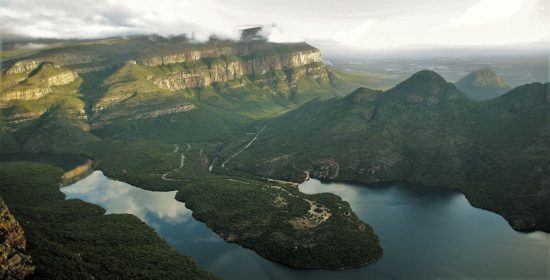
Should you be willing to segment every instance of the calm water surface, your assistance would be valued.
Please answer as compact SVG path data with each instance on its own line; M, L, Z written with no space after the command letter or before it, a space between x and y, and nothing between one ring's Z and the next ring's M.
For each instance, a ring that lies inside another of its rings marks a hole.
M82 180L62 189L68 198L76 198L102 206L110 213L132 213L154 228L160 236L183 253L192 257L204 268L226 279L413 279L486 278L519 278L548 279L550 275L550 235L539 232L524 234L513 231L503 218L493 213L471 207L463 195L447 189L399 184L379 186L368 186L343 183L323 183L312 179L298 186L301 191L307 193L332 192L349 202L359 217L373 226L381 241L384 252L383 258L375 263L363 268L345 271L307 270L292 269L264 259L252 251L224 241L202 223L195 220L184 204L174 199L176 192L153 192L140 189L125 183L108 179L99 170Z

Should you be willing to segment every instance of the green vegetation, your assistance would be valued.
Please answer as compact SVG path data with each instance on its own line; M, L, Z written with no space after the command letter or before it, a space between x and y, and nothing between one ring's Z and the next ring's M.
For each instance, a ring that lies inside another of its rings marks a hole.
M268 183L264 179L244 174L219 175L208 171L209 161L206 157L208 144L193 143L189 148L183 143L179 144L181 151L173 152L173 147L167 145L162 151L159 146L143 143L117 145L104 143L102 149L96 153L96 168L103 170L106 175L146 189L155 190L179 190L175 199L185 202L187 207L193 210L193 216L204 222L226 240L240 244L253 250L262 256L286 265L303 268L326 268L337 269L357 267L373 262L381 256L382 250L372 228L356 217L348 203L331 194L307 195L299 192L296 187L272 182ZM318 207L323 209L324 216L317 217L312 211ZM183 168L177 169L180 162L180 152L186 155ZM161 179L169 170L168 180Z
M218 178L189 184L178 192L176 199L186 202L186 206L193 210L193 216L204 222L227 241L235 242L252 249L264 257L293 267L306 268L320 268L339 269L363 266L378 259L382 253L377 237L371 227L361 221L352 211L348 203L341 200L338 196L328 193L313 195L306 195L298 191L296 187L264 183L246 179Z
M174 152L172 145L161 145L144 142L127 143L115 141L103 141L85 148L94 161L95 168L103 170L106 175L146 189L163 191L172 190L179 190L177 197L194 211L194 216L201 220L227 240L238 243L254 250L264 257L290 266L306 268L329 268L336 269L356 267L375 261L382 253L378 240L371 227L357 218L348 204L335 195L328 194L308 195L299 192L297 188L274 183L269 183L245 174L219 175L208 171L209 162L206 156L208 144L193 144L188 149L184 143L179 144L185 156L184 168L176 170L180 161L180 152ZM168 180L164 180L162 175L171 170L175 170L169 173ZM317 207L322 213L316 214L312 213ZM16 179L21 175L14 174Z
M45 88L44 80L61 71L72 70L79 72L79 78L70 84L51 87L51 93L35 100L15 99L0 107L0 150L15 152L20 150L36 152L59 150L55 147L55 140L67 145L57 145L69 151L81 150L84 143L79 140L75 143L64 141L62 135L70 131L70 127L78 127L83 131L91 130L100 137L126 140L143 139L164 143L183 141L220 142L238 135L253 121L274 116L295 108L307 101L320 97L332 97L349 91L342 78L334 76L319 62L288 68L274 69L276 64L288 60L291 53L304 52L304 56L318 50L305 43L280 44L261 41L253 42L238 42L213 39L207 43L196 44L183 37L165 38L154 36L135 36L135 37L94 40L57 42L60 46L12 56L6 55L2 76L3 86L9 84L11 89L25 87ZM37 69L27 72L7 74L9 70L18 65L33 65L40 64ZM247 72L232 80L233 74L240 71L226 65L237 61ZM144 58L169 62L152 67L140 64ZM199 84L215 76L227 82L214 82L210 85L187 88ZM190 51L203 52L199 60L189 60ZM94 140L88 135L75 135L74 139ZM174 86L173 90L160 87L158 83L168 83ZM174 57L187 57L184 62L175 63ZM53 132L42 131L50 126L56 127ZM7 93L10 89L1 88L0 96Z
M214 276L200 269L193 260L180 254L159 238L154 231L134 216L114 214L104 215L104 209L79 200L64 200L64 196L59 189L59 184L62 173L61 169L50 166L25 162L15 162L11 163L0 163L0 188L2 195L25 231L28 244L28 250L36 267L36 272L32 275L32 279L118 279L122 278L145 279L213 279Z
M61 48L50 48L6 58L5 69L14 69L20 61L41 65L29 72L1 75L10 81L9 87L45 87L48 79L67 69L78 72L78 78L67 84L51 86L51 93L36 99L17 98L4 103L0 109L0 152L76 155L94 160L94 168L102 170L107 176L145 189L161 191L178 190L177 198L193 209L194 215L227 240L250 248L267 258L294 267L321 268L350 268L374 262L383 252L371 227L356 218L348 204L333 194L305 195L289 184L271 182L268 178L298 181L305 179L307 172L320 179L371 182L403 181L459 188L474 205L502 213L517 230L549 230L548 163L548 85L534 84L519 87L494 100L479 102L468 99L453 85L431 71L422 71L386 92L361 88L344 97L336 97L356 86L369 85L384 89L389 82L386 77L371 77L362 73L346 73L327 68L316 58L300 63L288 62L292 53L299 52L305 60L316 49L306 44L275 44L267 42L233 42L214 39L206 43L196 45L181 37L136 36L127 38L65 42ZM110 270L78 262L77 245L86 248L90 262L107 266L126 263L132 277L141 278L134 269L149 259L135 257L150 245L163 263L159 268L188 258L167 253L156 236L133 217L122 215L102 215L101 209L81 202L65 201L58 190L37 188L57 185L60 169L33 164L16 172L23 164L2 164L3 185L8 203L23 220L30 236L40 245L35 254L43 254L44 273L59 273L46 267L60 265L59 274L72 266L102 277L116 275L124 270ZM121 249L114 253L119 260L97 258L110 245ZM13 195L15 187L33 186L36 190L20 197ZM247 72L235 78L238 70L229 66L238 60ZM46 259L54 253L46 247L59 248L59 256ZM41 192L54 198L35 201ZM119 227L110 235L105 229ZM119 241L125 233L131 238ZM58 238L71 240L65 245ZM286 60L284 68L276 65ZM7 86L0 94L8 94ZM173 272L169 268L159 274Z
M534 83L517 88L494 100L480 103L471 101L450 84L434 72L422 71L385 93L362 88L343 98L311 101L300 108L265 123L266 128L253 145L225 167L246 171L267 177L297 180L305 170L313 176L323 179L377 182L403 181L456 188L464 192L473 205L501 213L515 229L525 231L550 230L550 208L547 191L549 179L547 170L550 145L548 140L549 84ZM222 153L222 159L231 154L234 149L230 147Z

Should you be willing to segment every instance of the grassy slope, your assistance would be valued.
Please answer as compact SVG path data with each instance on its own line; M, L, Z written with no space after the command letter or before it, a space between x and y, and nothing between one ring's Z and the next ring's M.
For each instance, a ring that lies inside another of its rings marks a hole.
M88 278L111 279L129 278L140 279L210 279L214 276L200 269L193 260L180 254L161 240L154 231L132 215L104 215L104 209L94 205L77 200L64 200L64 196L59 190L59 184L62 173L61 169L50 166L25 162L14 162L12 163L0 163L0 188L2 195L25 230L28 243L28 249L36 266L36 272L32 277L36 279L84 279Z

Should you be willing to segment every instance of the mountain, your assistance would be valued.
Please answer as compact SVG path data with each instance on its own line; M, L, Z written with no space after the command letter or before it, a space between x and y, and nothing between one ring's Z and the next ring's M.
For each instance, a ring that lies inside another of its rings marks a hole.
M0 126L3 131L19 131L21 127L29 126L59 111L69 114L63 118L82 131L92 131L99 135L131 138L152 135L162 127L166 142L185 137L190 140L213 140L212 128L216 128L216 136L221 139L229 138L237 127L241 127L251 120L268 117L289 110L317 97L327 98L343 94L348 88L341 78L323 65L321 54L319 50L305 43L271 43L264 40L235 41L214 39L203 43L192 42L185 37L133 36L135 37L92 40L78 40L60 41L48 48L4 53L0 92ZM181 122L165 122L167 118L181 119ZM197 133L182 135L181 130ZM203 123L199 128L195 125L198 120Z
M473 72L462 78L458 81L456 83L457 88L470 98L476 100L487 100L495 98L503 94L509 90L510 86L499 76L492 70L485 68Z
M480 103L471 100L435 72L421 71L386 92L364 89L359 89L345 97L311 101L299 108L264 123L265 128L252 145L224 167L254 173L267 177L298 181L305 179L308 173L313 177L328 180L358 181L366 183L402 181L455 188L463 192L473 205L502 214L515 229L524 231L539 230L550 231L550 206L547 202L550 178L547 171L550 146L548 125L550 84L534 83L518 87L491 101ZM222 153L222 157L232 153L234 148L230 146Z

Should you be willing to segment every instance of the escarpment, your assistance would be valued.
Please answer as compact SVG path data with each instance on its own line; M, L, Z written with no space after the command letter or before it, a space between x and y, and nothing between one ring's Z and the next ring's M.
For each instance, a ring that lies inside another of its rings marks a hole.
M0 196L0 279L23 279L34 272L35 268L31 261L31 257L26 253L27 245L23 229L8 209L2 198Z
M57 53L59 54L55 54L35 57L33 58L21 60L14 63L6 69L5 74L14 74L29 73L37 69L42 63L48 62L57 65L63 66L83 64L87 64L99 59L96 55L86 54Z
M51 63L38 64L31 72L24 75L18 74L8 74L13 73L8 70L2 77L6 82L0 94L0 102L5 103L2 105L6 106L6 102L17 100L34 100L39 99L53 92L55 87L65 86L73 82L78 78L78 74L76 72ZM35 62L27 62L19 65L16 69L28 71L29 67L35 67Z
M186 99L205 98L214 95L235 92L260 95L266 93L275 98L282 98L292 102L301 103L324 94L336 95L338 91L332 84L328 69L324 66L321 54L319 50L305 43L274 43L263 41L221 41L216 40L205 43L193 43L186 41L156 43L140 50L138 54L122 62L103 82L101 86L105 92L90 105L93 120L100 122L124 116L130 119L141 118L149 118L150 114L155 115L160 111L162 116L170 112L186 112L191 110L177 110L159 111L158 105L173 100L180 98ZM121 115L118 111L126 112Z
M136 120L194 111L206 106L200 103L225 102L225 106L238 106L233 102L244 101L258 104L249 108L267 114L269 106L278 111L281 107L298 105L320 96L333 96L343 93L324 64L319 50L305 43L274 43L263 40L237 41L214 39L204 43L193 42L183 37L165 38L154 36L136 36L90 41L85 43L69 42L60 47L38 51L27 56L9 58L4 64L0 89L0 114L4 115L5 124L13 124L38 118L55 108L70 107L65 114L84 111L76 116L78 120L89 120L91 127L100 127L116 119ZM229 101L213 100L222 95Z
M153 83L162 89L173 91L206 87L216 83L224 83L237 80L245 77L257 85L270 84L277 84L280 80L287 84L287 89L295 87L298 79L305 77L310 77L316 79L329 77L323 65L320 51L306 44L290 44L286 46L282 44L271 44L263 42L256 45L246 44L236 44L206 49L196 49L164 55L151 55L143 57L137 60L139 64L164 73L153 78ZM182 64L182 70L169 66L173 64ZM165 75L167 67L169 74ZM270 76L266 81L266 75ZM239 82L239 86L245 85Z
M217 59L216 61L212 61L209 65L203 64L196 65L193 67L187 67L183 70L177 70L171 73L166 77L155 77L152 82L160 88L172 91L176 91L191 88L201 88L209 86L215 83L223 83L239 79L245 75L246 71L241 62L236 60L228 59Z
M78 88L82 80L76 72L71 69L63 67L59 65L47 62L37 64L27 61L26 63L16 64L19 70L23 70L27 71L30 67L37 67L27 73L14 73L7 71L2 74L2 83L0 87L0 115L4 116L4 120L0 126L2 128L39 118L47 112L59 107L62 102L76 108L69 110L67 114L73 115L77 112L80 119L85 115L82 105L75 106L83 102L74 100L69 102L67 100L71 98L76 98L78 93Z
M150 67L154 67L162 65L180 63L194 61L201 59L201 52L194 50L195 51L190 51L182 53L160 56L150 56L142 57L139 62L141 64Z

